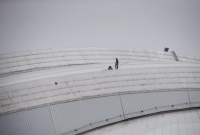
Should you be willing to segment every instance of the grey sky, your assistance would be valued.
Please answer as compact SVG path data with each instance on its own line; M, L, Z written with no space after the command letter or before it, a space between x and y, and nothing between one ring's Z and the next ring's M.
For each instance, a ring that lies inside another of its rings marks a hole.
M196 56L200 56L200 0L97 0L27 0L0 0L0 53L4 53L38 49L62 47L102 46L109 47L126 47L157 50L164 50L165 47L169 47L171 52L173 50L177 52Z

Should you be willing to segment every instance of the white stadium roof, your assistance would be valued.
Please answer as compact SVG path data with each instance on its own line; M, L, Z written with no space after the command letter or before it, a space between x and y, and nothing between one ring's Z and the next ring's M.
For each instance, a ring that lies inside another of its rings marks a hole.
M172 52L162 52L138 49L116 48L105 48L87 47L85 48L64 48L41 50L22 52L0 55L0 127L3 127L0 133L5 135L12 134L75 134L84 132L101 126L131 118L159 112L182 109L200 106L200 58L196 57L179 54ZM110 71L102 71L111 66L114 68L115 58L119 58L119 69ZM24 126L27 124L27 120L31 121L30 127ZM40 128L44 126L47 128ZM7 130L11 128L14 130Z
M83 135L135 135L133 134L140 135L173 135L171 134L180 135L198 135L200 132L200 118L199 120L200 113L200 109L195 109L193 110L187 110L174 112L170 112L159 114L138 118L120 123L112 125L86 133L86 134Z

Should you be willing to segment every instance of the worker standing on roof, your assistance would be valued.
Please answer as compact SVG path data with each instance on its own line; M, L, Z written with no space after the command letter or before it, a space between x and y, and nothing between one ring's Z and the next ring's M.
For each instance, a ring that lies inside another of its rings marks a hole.
M116 57L115 69L118 69L118 59Z

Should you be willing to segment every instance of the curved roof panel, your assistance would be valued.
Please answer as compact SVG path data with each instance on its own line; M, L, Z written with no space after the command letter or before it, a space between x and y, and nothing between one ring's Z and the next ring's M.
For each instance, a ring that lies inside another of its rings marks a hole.
M2 81L1 79L0 88L0 102L1 106L0 109L0 113L6 113L11 111L15 111L32 107L35 107L48 104L53 104L57 102L63 102L91 97L100 96L110 95L124 93L134 93L143 92L177 90L200 90L200 64L193 64L186 66L177 65L174 67L154 67L132 68L137 65L131 65L129 62L129 65L124 65L122 69L118 70L108 71L96 71L96 67L90 68L84 71L88 73L73 74L63 75L66 73L62 73L57 77L49 77L48 72L46 76L41 72L37 74L35 80L28 80L28 76L31 76L28 73L27 79L22 77L22 82L18 83L16 79L11 77L4 81L5 77ZM80 68L79 70L75 70L76 73L80 70L85 70ZM40 78L41 74L45 76ZM58 73L54 73L53 76L54 76ZM18 79L20 80L20 76Z
M6 54L0 55L0 75L10 74L13 73L25 71L40 70L46 68L46 69L54 67L59 67L71 65L83 64L106 63L114 63L115 59L116 58L120 59L120 62L123 63L137 61L175 61L173 54L170 52L161 52L142 49L136 49L114 48L107 48L89 47L86 47L82 48L61 48L53 49L39 50L20 52L16 53Z
M64 134L71 135L81 133L94 128L131 118L159 112L196 107L200 107L200 67L199 58L178 54L174 52L162 52L140 49L114 48L104 48L87 47L83 48L62 48L30 51L1 55L0 60L0 123L2 127L1 134L28 134L36 134L33 130L37 130L39 134L47 134L50 132L53 134ZM119 60L119 69L106 70L108 66L114 67L116 56ZM29 128L25 128L28 124ZM9 128L14 130L8 130Z
M122 134L127 135L131 135L135 134L140 135L148 134L161 135L170 135L171 133L176 134L188 135L186 134L195 135L199 133L200 133L200 127L199 129L200 123L200 119L197 118L200 113L200 109L196 109L194 110L188 110L184 111L172 112L165 113L143 117L144 118L135 119L123 122L98 129L95 130L84 134L85 135L92 135L96 134L101 135L120 135Z

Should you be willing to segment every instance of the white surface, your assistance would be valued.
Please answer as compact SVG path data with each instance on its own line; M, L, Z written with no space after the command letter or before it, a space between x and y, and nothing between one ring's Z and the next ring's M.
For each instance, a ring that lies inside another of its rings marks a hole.
M50 106L51 114L52 114L52 118L54 122L56 130L59 135L67 134L68 135L76 129L79 131L75 133L80 133L81 131L85 131L101 125L101 124L104 125L118 121L123 120L123 117L119 116L123 114L120 102L120 100L119 96L112 96L110 97L106 97L89 99L72 102L60 104L58 104ZM106 119L110 119L107 122ZM92 123L93 125L90 124Z
M61 102L66 102L66 104L76 101L82 103L88 98L92 98L91 103L94 98L104 98L101 96L106 96L107 99L112 95L123 95L119 100L123 111L123 117L127 118L141 116L145 114L168 110L177 109L188 108L192 106L199 107L199 100L195 100L196 103L188 104L191 91L196 90L194 95L195 99L199 99L200 81L200 63L196 62L176 62L170 53L159 53L155 51L145 50L126 50L122 48L103 48L108 51L95 50L94 48L77 48L74 50L68 50L64 49L51 49L44 51L32 52L30 51L21 53L19 54L24 56L16 59L15 56L11 55L0 56L1 61L0 66L3 67L0 71L0 73L18 71L17 73L9 75L7 74L2 74L0 81L0 114L2 115L32 108L37 108L41 106L48 106L53 103L56 107ZM79 127L75 123L74 130L72 127L69 132L74 131L78 128L79 132L87 130L87 125L84 127L85 124L89 124L92 128L91 121L87 123L83 120L83 124ZM119 70L103 71L110 66L114 67L115 57L119 57ZM85 109L90 112L94 109L87 109L83 106L83 110L77 112L77 116L69 117L70 118L75 119L79 122L77 118L83 113L80 112ZM104 118L96 123L107 123L111 121L106 122L108 118ZM66 127L62 127L63 133L66 132ZM59 119L57 122L64 119L59 115ZM113 111L111 107L108 108L111 110L102 113L108 113L109 111ZM26 72L21 72L25 69L31 69ZM74 65L68 66L71 64L85 64L83 65ZM81 107L73 106L75 110ZM130 94L129 97L124 96L124 94ZM160 91L161 94L156 94L157 91ZM123 104L126 99L126 105ZM175 125L172 124L172 130ZM160 109L156 109L157 105ZM65 120L68 124L69 120ZM141 134L139 130L137 134ZM49 67L44 69L44 66ZM56 81L58 84L54 85ZM130 96L132 94L136 96ZM141 94L143 96L137 96ZM154 131L156 134L157 130ZM149 99L148 101L144 99Z
M159 90L159 91L180 90L200 90L200 63L169 62L139 62L135 63L121 63L118 70L106 71L102 71L110 65L104 64L87 65L58 68L40 71L34 71L27 73L22 73L6 76L0 78L0 113L5 113L10 111L14 111L31 107L38 107L36 106L51 104L60 101L62 102L72 100L82 99L90 97L107 95L112 94L140 92L151 92ZM54 83L57 82L57 85Z
M181 90L185 89L190 90L196 90L200 88L200 63L196 62L175 62L171 52L161 52L142 49L110 48L103 48L87 47L85 48L63 48L20 52L15 55L15 53L10 54L0 55L0 113L3 113L15 110L42 105L55 102L89 97L131 92L136 92L162 90ZM115 60L116 56L119 60L119 69L111 71L103 71L110 66L114 67ZM72 64L85 64L83 65L70 65ZM4 73L14 73L9 75ZM56 81L59 85L54 85ZM22 72L27 69L30 69L25 72ZM187 57L193 59L195 57Z
M200 133L200 109L197 109L193 110L189 110L174 112L159 114L154 115L150 116L147 116L135 119L129 121L116 124L95 130L85 134L83 135L199 135Z
M97 64L101 63L114 63L116 58L120 59L119 60L119 63L131 62L136 61L175 61L173 54L170 52L161 53L157 51L152 51L143 49L143 53L142 53L136 49L128 49L128 50L124 48L107 48L105 47L101 49L100 48L92 47L87 47L83 48L59 48L55 49L39 50L34 50L33 52L29 51L23 52L19 52L19 55L12 55L15 53L8 54L4 54L0 55L0 73L1 77L3 75L12 74L17 72L21 72L27 70L31 71L34 70L41 70L44 68L51 68L70 65L83 64L89 64L93 63ZM5 69L9 69L10 70L5 70Z
M148 114L152 114L152 113L164 111L181 109L190 107L188 95L188 91L169 91L165 92L158 92L142 93L132 94L120 95L123 107L124 113L126 119L129 118L140 116ZM198 91L197 91L198 95L200 92ZM199 97L200 97L200 96L196 96ZM173 107L171 106L174 105Z
M110 64L100 64L84 65L80 65L64 67L59 67L52 69L48 69L40 71L34 71L26 73L19 73L17 74L4 76L0 77L0 86L10 85L12 84L25 82L30 81L47 78L56 77L67 75L80 74L92 72L101 72L106 69L109 67L107 66L112 66L114 70L114 63ZM132 62L128 62L126 63L121 63L119 64L119 68L118 70L130 69L141 68L160 68L165 67L165 70L168 67L200 67L200 63L179 62L138 62L130 63ZM189 71L191 70L189 69L188 69Z
M48 107L42 107L44 108L40 108L24 111L20 111L22 112L15 113L8 115L0 116L0 127L1 127L0 131L0 135L56 135L53 125L50 113Z

